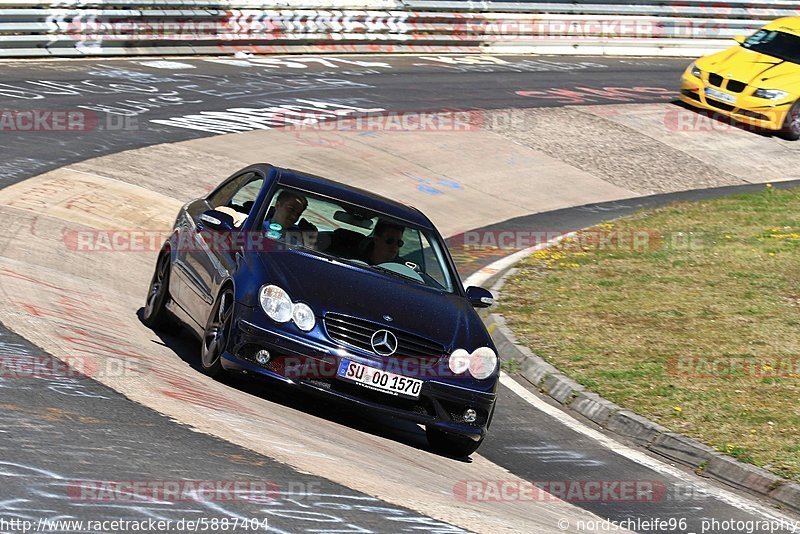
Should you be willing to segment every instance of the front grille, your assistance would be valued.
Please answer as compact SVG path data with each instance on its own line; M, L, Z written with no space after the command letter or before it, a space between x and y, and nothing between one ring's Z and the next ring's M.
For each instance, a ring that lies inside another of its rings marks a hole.
M709 82L713 85L719 87L721 87L723 82L723 78L720 74L711 73L709 76Z
M736 107L707 97L706 100L709 105L721 110L726 111L733 111Z
M746 83L735 80L729 80L727 84L726 89L733 93L740 93L744 90L747 85Z
M443 356L444 352L443 346L422 337L399 331L380 324L335 313L328 313L323 320L329 336L335 341L364 350L370 353L374 353L371 343L371 338L376 331L384 329L391 331L398 339L398 349L392 357L411 358L418 360L421 365L430 365Z

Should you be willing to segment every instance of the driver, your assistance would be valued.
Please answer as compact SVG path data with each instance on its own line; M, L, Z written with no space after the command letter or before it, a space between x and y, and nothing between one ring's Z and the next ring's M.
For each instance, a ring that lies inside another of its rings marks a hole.
M374 265L389 262L403 263L399 256L399 251L403 244L402 236L405 228L400 225L392 223L379 219L374 230L372 239L366 250L366 260L370 265Z
M277 197L271 218L267 218L263 223L264 229L268 231L268 237L275 239L287 238L295 244L301 244L313 248L316 243L317 235L317 227L300 217L308 206L308 200L302 195L290 190L283 190Z
M268 229L270 224L279 224L284 231L294 227L301 215L308 206L308 202L306 198L300 194L289 190L283 190L278 196L274 208L274 214L264 222L265 229Z

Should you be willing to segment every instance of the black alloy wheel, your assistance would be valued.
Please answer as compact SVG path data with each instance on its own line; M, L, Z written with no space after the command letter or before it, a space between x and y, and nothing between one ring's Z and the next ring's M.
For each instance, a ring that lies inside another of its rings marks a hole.
M170 269L170 262L171 260L169 251L165 251L159 257L149 288L143 312L142 321L147 327L157 330L166 330L174 325L171 317L166 305L170 298L169 291Z
M227 347L232 322L234 305L234 294L232 288L226 287L217 297L206 325L202 341L201 356L201 363L204 373L213 377L220 375L223 371L221 360L221 356Z

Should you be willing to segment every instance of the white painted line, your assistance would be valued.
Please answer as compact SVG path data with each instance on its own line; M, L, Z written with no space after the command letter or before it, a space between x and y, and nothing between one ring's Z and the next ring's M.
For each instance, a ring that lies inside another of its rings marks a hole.
M140 65L160 69L177 70L186 69L192 69L197 68L191 64L173 61L161 60L154 60L152 61L138 61L132 62Z
M577 420L567 413L545 402L506 374L501 371L500 382L536 409L552 417L568 428L598 442L602 446L617 454L663 475L675 477L679 480L687 480L686 472L655 459L640 451L626 446ZM707 483L693 476L694 480L688 481L692 486L702 491L709 499L716 498L725 503L747 512L761 515L773 521L783 520L793 524L794 519L721 488Z

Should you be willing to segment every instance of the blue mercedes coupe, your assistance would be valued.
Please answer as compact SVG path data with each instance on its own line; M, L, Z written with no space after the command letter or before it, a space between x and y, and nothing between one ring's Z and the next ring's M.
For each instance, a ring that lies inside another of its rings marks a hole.
M201 368L212 377L224 372L257 374L382 413L424 425L432 450L463 458L479 448L493 417L499 373L497 351L475 308L492 305L492 293L478 287L464 288L443 239L429 219L416 209L366 191L298 171L258 163L234 174L207 196L182 206L171 234L158 256L142 317L147 327L165 329L180 322L201 338Z

